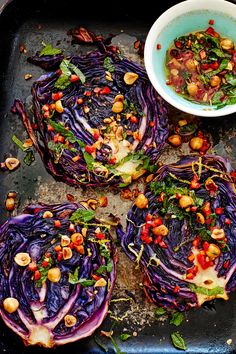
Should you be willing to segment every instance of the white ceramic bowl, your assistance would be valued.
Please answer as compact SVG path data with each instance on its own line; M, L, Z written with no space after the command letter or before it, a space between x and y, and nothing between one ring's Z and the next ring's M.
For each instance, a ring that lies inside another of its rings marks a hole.
M165 68L166 52L172 44L176 37L196 31L205 30L209 25L209 20L214 19L214 26L215 31L219 32L221 36L231 38L236 44L236 5L227 1L221 0L189 0L181 2L165 11L154 23L149 32L145 43L144 56L145 65L147 73L152 84L159 94L168 102L173 106L184 112L200 116L205 116L212 117L228 115L236 111L236 104L230 105L217 109L213 106L207 106L191 102L175 92L170 86L166 85L166 73ZM156 47L159 42L162 48L158 51Z

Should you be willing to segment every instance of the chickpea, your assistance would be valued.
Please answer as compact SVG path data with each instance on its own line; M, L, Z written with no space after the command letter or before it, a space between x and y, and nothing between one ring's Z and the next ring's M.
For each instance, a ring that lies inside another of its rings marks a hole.
M178 70L174 68L175 69L171 69L171 71L170 71L173 76L177 76L179 73L179 71Z
M72 258L72 251L70 247L63 247L62 254L63 252L63 259L66 260Z
M177 147L181 145L182 144L182 140L180 135L175 134L170 136L169 135L168 141L172 146Z
M4 309L9 313L13 313L14 312L18 309L19 305L19 303L17 299L15 298L9 297L5 299L4 298L3 305Z
M70 238L66 235L62 235L61 238L61 246L64 247L69 245L70 243Z
M13 211L15 208L15 199L13 198L9 198L9 196L6 200L5 204L7 212L8 211Z
M183 119L178 121L178 125L181 127L186 126L188 123L186 119Z
M199 137L194 137L190 140L189 144L192 150L200 150L202 148L203 144L203 139Z
M187 208L194 204L193 199L189 196L183 195L179 200L179 204L181 208Z
M61 100L57 100L55 103L55 108L58 113L62 113L64 110L62 103L62 101Z
M20 266L27 266L31 261L31 259L28 253L20 252L19 254L18 252L14 258L15 262Z
M187 85L187 90L189 94L189 95L193 97L196 93L198 89L198 88L197 84L193 83L191 83Z
M10 157L6 159L5 162L6 167L10 170L14 170L18 168L20 164L20 161L18 159L11 157Z
M64 318L65 326L68 327L72 327L76 324L77 320L75 316L71 315L66 315Z
M197 213L196 215L197 219L197 223L198 222L202 224L205 224L205 218L201 213Z
M73 235L72 233L71 240L75 245L82 245L84 240L82 234L78 233L74 233Z
M214 259L220 256L221 252L220 248L218 246L214 244L210 244L206 252L206 254L210 259Z
M139 75L135 73L131 72L126 72L124 76L124 81L127 85L131 85L138 79Z
M219 76L215 75L211 77L210 80L210 84L213 88L214 87L218 86L221 82L221 78Z
M107 285L107 283L105 279L104 278L100 278L99 281L98 279L94 285L94 287L103 287Z
M164 236L166 236L167 235L169 231L167 227L164 225L160 225L158 226L157 226L153 228L152 229L153 234L157 236L159 235Z
M116 102L115 101L112 107L112 112L117 113L121 113L123 111L124 107L124 106L123 102L119 101Z
M61 272L59 268L55 267L50 269L49 270L47 276L48 280L52 282L56 282L55 283L60 281L61 276Z
M223 229L214 229L212 232L211 237L216 240L224 240L225 238L225 233Z
M147 207L148 205L148 200L144 194L142 193L140 193L136 199L134 203L138 208L143 209Z
M196 67L196 61L193 59L188 59L185 64L185 65L189 71L195 71Z
M222 49L227 50L233 49L234 48L234 44L232 40L225 38L226 39L222 39L220 43L220 44L222 48Z
M43 214L43 218L52 218L53 217L53 213L49 211L45 211Z

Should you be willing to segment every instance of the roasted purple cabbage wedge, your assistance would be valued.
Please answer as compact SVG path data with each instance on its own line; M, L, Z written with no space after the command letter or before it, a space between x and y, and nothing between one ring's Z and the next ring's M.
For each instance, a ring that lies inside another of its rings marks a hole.
M143 175L147 171L152 171L156 168L155 164L168 135L167 109L165 103L153 88L149 81L144 68L106 49L104 52L96 51L84 56L73 56L69 59L61 59L61 55L47 56L36 56L31 58L31 62L50 68L60 64L58 70L46 73L32 84L32 102L31 113L26 111L21 100L15 100L12 110L21 116L26 128L48 171L58 180L63 181L70 185L102 186L110 185L123 187Z
M236 289L236 198L234 181L236 174L231 168L228 162L221 157L208 155L201 158L195 157L187 157L174 164L164 166L159 169L155 178L136 199L127 216L127 227L125 233L121 226L116 229L123 249L130 259L140 265L144 273L144 289L148 299L158 305L183 311L193 307L200 307L204 302L217 298L228 299L230 292Z
M72 203L66 203L58 205L31 205L27 207L23 214L10 219L0 227L0 312L5 324L21 337L26 345L32 345L36 344L46 347L51 347L73 342L91 335L102 322L106 316L116 274L116 252L106 225L101 225L98 220L94 218L93 212L84 209L81 205Z

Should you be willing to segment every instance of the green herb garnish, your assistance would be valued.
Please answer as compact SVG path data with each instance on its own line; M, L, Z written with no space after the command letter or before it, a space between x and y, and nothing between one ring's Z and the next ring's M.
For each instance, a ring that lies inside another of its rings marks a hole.
M173 332L171 335L171 339L174 346L178 349L183 350L187 350L187 347L185 341L179 332Z
M181 324L185 317L184 317L183 313L179 312L174 312L172 315L169 323L175 325L175 326L179 326Z
M72 222L77 223L81 223L79 222L86 223L93 219L95 215L94 211L81 209L77 209L71 216L69 220Z
M157 307L157 309L156 307L154 311L155 317L159 318L160 317L161 317L167 313L166 311L167 310L161 307Z
M194 284L189 284L189 286L190 290L196 293L202 294L203 295L212 296L220 294L224 294L225 290L223 287L220 287L218 286L211 289L205 288L206 287L197 286Z
M123 333L118 337L123 341L125 341L129 339L132 335L127 333Z
M39 54L39 57L44 56L50 56L57 55L62 53L62 50L61 49L52 47L52 45L51 44L47 44L43 42L42 43L42 44L44 47Z
M68 282L71 284L78 284L78 282L79 268L81 267L77 267L74 272L75 273L71 273L70 271L69 275L69 279Z
M62 73L57 80L54 85L55 88L63 90L64 89L70 85L71 83L70 79L72 74L76 74L79 78L82 84L84 84L86 80L85 76L84 75L80 70L79 68L78 68L68 60L66 59L65 59L61 62L60 67Z
M24 145L22 141L15 135L12 136L12 140L24 153L27 149L28 151L28 148L24 147Z
M115 69L114 65L113 65L110 57L106 57L104 60L103 65L105 69L111 73L112 73L116 70Z
M42 266L42 261L43 263L42 259L38 266L38 270L40 273L40 279L35 281L36 286L39 288L41 288L47 279L47 275L49 270L51 267L53 263L51 256L48 261L48 265L45 267Z
M27 152L26 150L26 153L23 159L23 162L28 166L29 166L35 161L35 157L33 152L32 150L28 150Z

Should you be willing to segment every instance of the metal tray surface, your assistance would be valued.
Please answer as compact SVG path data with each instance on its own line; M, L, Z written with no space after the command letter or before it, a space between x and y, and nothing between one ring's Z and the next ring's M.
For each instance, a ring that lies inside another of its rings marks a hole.
M59 45L68 53L81 53L93 49L93 46L71 45L71 39L66 34L69 29L79 25L83 25L98 34L115 34L114 43L118 43L124 54L133 60L141 61L131 46L136 38L144 40L151 25L158 16L176 2L168 1L156 3L154 11L151 1L146 1L141 7L135 1L111 3L107 1L91 3L68 0L62 3L52 0L43 0L39 2L16 1L9 2L2 0L0 4L0 53L0 162L11 154L22 160L23 154L11 141L11 136L15 134L22 139L27 138L23 125L17 116L9 112L15 97L26 99L29 95L31 83L44 71L26 62L26 58L40 48L41 40ZM136 301L111 303L111 311L117 316L126 318L114 324L114 337L118 342L121 351L130 354L157 354L166 353L170 354L180 352L170 344L170 333L179 330L185 339L188 347L187 353L217 353L222 354L236 353L236 294L232 294L228 302L217 301L198 310L191 311L186 314L186 319L178 329L166 321L161 322L155 319L153 308L146 300L141 287L142 277L140 273L119 248L119 259L117 283L112 298L127 297L127 289L135 295ZM10 215L5 211L4 202L8 191L15 190L19 197L19 204L13 215L21 212L26 204L37 201L51 203L65 201L67 192L74 195L77 200L85 200L89 197L95 197L105 193L110 200L107 208L99 209L97 213L105 218L111 212L119 216L125 226L125 216L132 202L121 200L120 195L108 190L98 190L89 189L85 191L69 187L62 183L56 182L46 171L37 153L35 162L29 167L22 163L20 168L12 173L0 172L0 223L4 222ZM236 166L236 121L234 115L217 119L203 119L202 124L212 137L212 151L230 159L235 169ZM36 347L25 347L21 340L0 321L1 328L0 341L0 353L18 354L49 353L47 349ZM55 354L64 353L97 354L104 353L94 341L93 337L51 350ZM160 159L164 163L176 161L182 155L190 153L187 144L183 144L182 149L174 150L168 145ZM136 334L126 342L121 342L118 338L123 331ZM109 315L97 333L98 338L101 329L109 330L113 321ZM112 343L107 339L101 339L108 349L109 354L115 353ZM172 109L170 109L170 119L176 119L185 115ZM25 43L27 54L20 53L19 48L20 43ZM25 81L24 76L27 72L34 76L31 80ZM226 343L227 339L232 339L231 346ZM141 182L136 186L142 189L143 186Z

